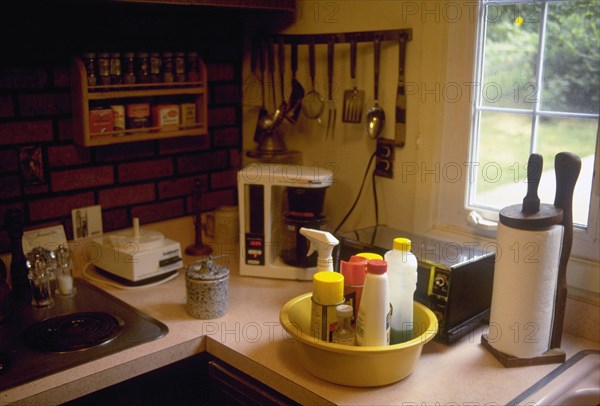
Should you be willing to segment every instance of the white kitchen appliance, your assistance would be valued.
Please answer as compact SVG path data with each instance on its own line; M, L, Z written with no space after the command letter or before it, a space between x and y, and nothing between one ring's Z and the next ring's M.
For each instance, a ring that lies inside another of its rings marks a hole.
M285 247L291 244L283 240L285 236L296 235L294 231L290 232L290 228L302 223L302 220L296 221L293 226L290 219L305 219L306 223L324 224L321 212L325 189L331 185L333 180L333 173L325 168L265 163L252 163L238 172L238 187L240 234L240 275L299 280L311 280L317 266L302 266L302 260L295 261L295 253L283 259L282 254ZM296 207L291 207L288 200L288 195L294 197ZM306 244L306 253L300 254L305 256L309 249Z
M139 226L139 219L134 218L132 228L112 233L108 233L91 241L92 247L89 251L92 263L98 268L114 277L126 285L134 285L143 284L163 279L174 273L183 266L180 243L166 238L159 232L147 230L141 230Z

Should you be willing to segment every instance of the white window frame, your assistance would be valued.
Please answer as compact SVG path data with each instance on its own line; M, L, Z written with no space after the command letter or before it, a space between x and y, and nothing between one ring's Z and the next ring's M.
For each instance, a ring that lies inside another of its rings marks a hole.
M441 136L440 161L442 165L461 165L466 168L472 146L470 142L474 121L474 110L473 105L478 84L475 74L476 52L480 50L477 41L481 34L482 29L479 24L484 8L479 5L477 21L465 19L448 26L448 35L446 47L446 82L471 84L472 95L463 98L459 101L445 101L443 108L444 127ZM487 226L476 226L468 222L468 215L474 208L468 207L468 188L469 176L463 176L460 182L440 182L435 192L437 205L434 209L435 213L430 232L436 236L464 240L494 241L496 234L495 228ZM584 275L577 284L583 289L592 284L591 290L597 292L600 286L600 228L599 215L600 207L599 162L600 150L597 142L596 148L595 173L593 181L588 224L587 229L575 228L572 252L569 268L585 268ZM477 208L477 212L486 220L498 222L498 211L484 210ZM453 55L461 55L463 60L457 62ZM531 2L534 0L521 0L521 2ZM527 190L524 183L523 196ZM578 279L578 275L567 275ZM503 0L494 0L498 3Z

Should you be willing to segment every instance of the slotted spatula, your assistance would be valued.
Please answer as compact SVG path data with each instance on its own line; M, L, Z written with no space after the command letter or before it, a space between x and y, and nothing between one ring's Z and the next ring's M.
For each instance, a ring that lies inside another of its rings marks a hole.
M358 90L356 83L356 67L357 47L357 43L355 39L352 39L350 45L350 53L351 77L353 89L344 91L343 116L341 121L348 123L360 123L362 119L362 113L365 94L363 90Z

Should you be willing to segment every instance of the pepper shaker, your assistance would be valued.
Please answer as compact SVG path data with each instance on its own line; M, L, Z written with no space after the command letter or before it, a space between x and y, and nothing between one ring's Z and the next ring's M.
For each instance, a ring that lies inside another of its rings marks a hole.
M35 307L49 307L53 305L54 301L50 284L51 278L51 273L49 270L47 262L41 253L33 253L27 262L29 271L28 275L31 291L31 304Z

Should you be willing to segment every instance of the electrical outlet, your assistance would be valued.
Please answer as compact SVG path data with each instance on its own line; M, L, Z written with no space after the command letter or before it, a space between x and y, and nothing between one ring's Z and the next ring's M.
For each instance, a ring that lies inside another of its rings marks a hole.
M394 140L382 138L377 138L376 157L376 162L375 175L389 178L393 178L394 145Z

